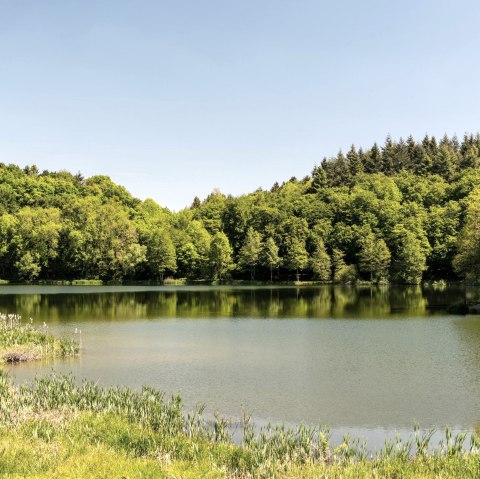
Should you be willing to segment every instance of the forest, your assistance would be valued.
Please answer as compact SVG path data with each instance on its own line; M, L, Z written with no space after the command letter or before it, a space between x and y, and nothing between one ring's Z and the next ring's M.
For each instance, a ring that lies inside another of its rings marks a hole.
M203 200L195 197L190 207L175 213L149 199L141 201L106 176L84 177L79 173L41 171L35 166L24 167L0 163L0 280L26 282L45 280L162 281L168 278L215 281L240 280L276 281L313 281L343 283L363 281L410 284L437 280L474 282L480 278L480 139L478 135L464 135L462 140L445 136L440 140L426 135L422 141L387 138L383 145L376 144L367 149L352 148L331 158L325 158L305 177L274 184L270 189L234 197L215 190Z

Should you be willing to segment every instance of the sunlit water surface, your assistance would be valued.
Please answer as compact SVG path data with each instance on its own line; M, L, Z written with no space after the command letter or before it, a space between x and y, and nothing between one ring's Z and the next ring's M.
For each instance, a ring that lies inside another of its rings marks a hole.
M480 316L455 316L445 313L447 305L463 299L465 292L460 288L385 287L381 288L329 287L240 288L224 287L55 287L1 286L0 291L0 312L16 312L40 325L45 322L52 334L73 336L81 341L81 355L75 359L25 364L8 368L19 383L49 371L68 372L106 385L119 384L136 387L147 384L170 393L179 393L188 409L205 403L209 412L217 411L233 418L241 417L245 409L258 423L271 422L328 424L336 437L346 433L368 439L370 444L381 444L385 437L412 430L414 422L424 428L450 426L455 429L478 430L480 422Z

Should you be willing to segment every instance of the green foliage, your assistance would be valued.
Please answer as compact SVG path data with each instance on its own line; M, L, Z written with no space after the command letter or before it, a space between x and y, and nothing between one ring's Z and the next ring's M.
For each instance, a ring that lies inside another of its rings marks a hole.
M310 258L310 267L312 271L316 278L322 281L326 282L331 280L332 271L332 264L331 259L326 250L323 240L316 237L314 250Z
M396 251L394 269L394 273L399 281L406 284L419 284L422 279L422 275L426 268L427 251L429 247L428 243L423 242L413 233L403 225L397 225L392 234Z
M176 249L177 263L177 272L180 277L187 278L204 278L209 276L209 257L211 237L201 221L193 219L193 215L191 210L183 210L175 215L172 219L172 225L170 233Z
M149 231L146 241L147 252L146 257L147 262L153 277L163 280L165 272L168 271L173 273L177 270L176 252L175 247L167 231L158 227ZM192 255L191 260L196 259Z
M298 478L351 479L355 478L452 479L456 478L477 479L480 468L479 437L473 432L468 442L465 433L453 434L447 427L440 445L431 444L433 431L422 432L415 428L409 439L388 440L376 453L367 456L366 445L345 435L339 444L331 442L329 429L322 427L309 427L302 424L292 430L282 425L268 425L256 430L247 416L242 423L243 441L234 445L229 433L229 421L216 414L212 422L203 415L203 407L188 413L184 410L180 397L167 398L160 391L145 386L139 391L123 388L102 388L91 382L78 382L71 376L44 376L22 386L15 386L10 378L0 371L0 445L1 449L0 476L5 477L42 478L103 478L118 477L141 478L172 477L193 478Z
M299 270L303 269L307 266L308 262L308 256L305 245L305 241L298 238L294 236L287 240L286 249L286 253L284 259L284 264L290 269L296 271L297 281L299 280Z
M312 172L311 191L314 193L321 193L322 190L328 186L328 179L327 174L322 166L315 166Z
M31 319L29 323L23 322L21 316L14 314L8 314L0 313L0 364L7 362L11 363L31 360L42 359L50 357L63 357L72 356L78 353L78 345L73 340L66 338L56 338L47 333L46 328L40 329L34 327Z
M48 268L49 262L57 257L61 225L60 218L60 211L55 208L36 208L26 207L19 210L15 215L5 214L0 220L0 228L3 238L0 248L0 252L4 255L5 266L13 266L15 273L20 279L29 280L35 279L40 273L43 268Z
M178 278L201 279L224 278L227 274L272 280L275 269L279 279L290 278L294 274L308 280L328 278L327 255L332 257L335 249L343 251L345 265L337 269L335 281L353 281L359 271L363 279L416 283L424 279L479 279L474 205L480 186L480 136L467 135L461 140L445 137L440 140L427 136L420 141L387 138L384 144L365 149L350 148L347 154L340 152L332 158L326 158L302 181L293 178L283 183L275 183L270 191L259 190L239 197L226 196L216 189L203 201L196 197L190 208L173 213L149 199L142 202L105 176L86 178L63 171L39 173L39 168L0 164L0 277L6 280L39 281L87 279L114 280L138 280L161 279L166 275ZM227 237L229 248L220 246L219 232ZM232 270L233 260L237 261L239 268ZM217 245L210 247L214 236ZM321 248L315 238L324 242Z
M282 262L282 260L279 255L279 249L272 237L268 237L264 244L261 254L261 260L264 267L269 269L270 273L270 281L273 281L273 270L279 267Z
M232 249L226 235L222 232L218 232L213 237L210 247L210 252L209 256L212 273L212 277L216 280L220 280L224 279L226 274L227 274L232 270L234 266L232 258Z
M249 228L246 236L245 241L240 250L238 257L238 266L245 270L250 270L252 280L256 279L255 278L255 270L260 261L260 255L262 248L261 238L260 234L251 228Z
M225 196L218 190L214 190L206 199L200 208L194 208L196 214L195 219L200 219L209 233L213 235L222 230L222 218L226 205Z
M184 271L185 276L190 277L199 269L200 261L200 256L195 246L192 242L186 242L178 247L177 252L177 263L180 271Z
M368 232L361 240L361 249L359 255L359 267L361 271L370 274L370 280L380 281L388 279L388 273L390 265L391 255L389 250L384 240L382 239L377 239L372 232Z
M356 269L354 265L347 265L344 259L345 255L342 251L338 249L334 249L332 255L333 278L334 282L341 283L351 283L356 281L357 277L357 273Z
M465 225L461 232L458 242L458 254L455 256L453 264L457 272L467 279L473 281L478 281L480 278L480 187L471 193L467 199L467 216Z
M460 204L456 201L452 200L443 205L434 205L429 208L426 229L428 235L428 239L432 249L428 259L428 266L430 271L438 276L447 273L451 275L450 265L452 265L453 257L457 250L457 238L460 228L462 211Z
M99 198L83 198L70 205L65 238L69 257L70 268L80 272L80 277L88 279L120 279L134 270L136 266L145 258L145 247L139 244L137 231L134 224L130 221L127 211L121 208L119 204L109 202L102 205Z
M17 271L18 277L25 280L30 281L34 279L40 274L41 268L39 264L35 260L30 251L27 251L16 261L14 265Z

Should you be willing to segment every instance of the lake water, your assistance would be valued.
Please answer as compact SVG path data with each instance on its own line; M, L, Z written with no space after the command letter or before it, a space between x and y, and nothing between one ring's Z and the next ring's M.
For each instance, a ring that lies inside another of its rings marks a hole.
M170 393L180 393L188 409L203 403L211 413L216 410L230 417L240 417L245 409L259 422L328 424L337 436L345 432L368 439L370 443L381 442L386 435L410 431L415 421L424 428L450 426L456 429L478 430L480 423L480 316L454 316L446 313L446 305L463 299L465 292L461 287L286 287L152 287L134 286L108 287L0 286L0 312L16 312L40 325L45 322L53 334L76 336L81 342L81 355L75 359L8 367L19 382L55 370L98 381L102 384L120 384L136 387L147 384Z

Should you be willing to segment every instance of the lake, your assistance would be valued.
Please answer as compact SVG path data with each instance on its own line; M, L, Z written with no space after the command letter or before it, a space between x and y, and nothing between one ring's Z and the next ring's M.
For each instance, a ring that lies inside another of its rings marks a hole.
M20 382L51 371L67 372L105 384L120 384L136 387L147 384L169 393L180 393L188 409L204 403L208 410L239 419L245 409L258 423L271 422L328 424L336 436L346 433L366 438L373 444L382 442L385 436L412 430L415 421L423 428L448 426L464 430L480 429L480 316L454 316L446 313L446 305L464 299L463 287L355 287L351 286L277 287L29 286L0 286L0 312L15 312L39 325L45 323L53 334L74 336L81 341L81 355L76 359L12 366L7 368ZM477 293L470 289L467 294L471 296Z

